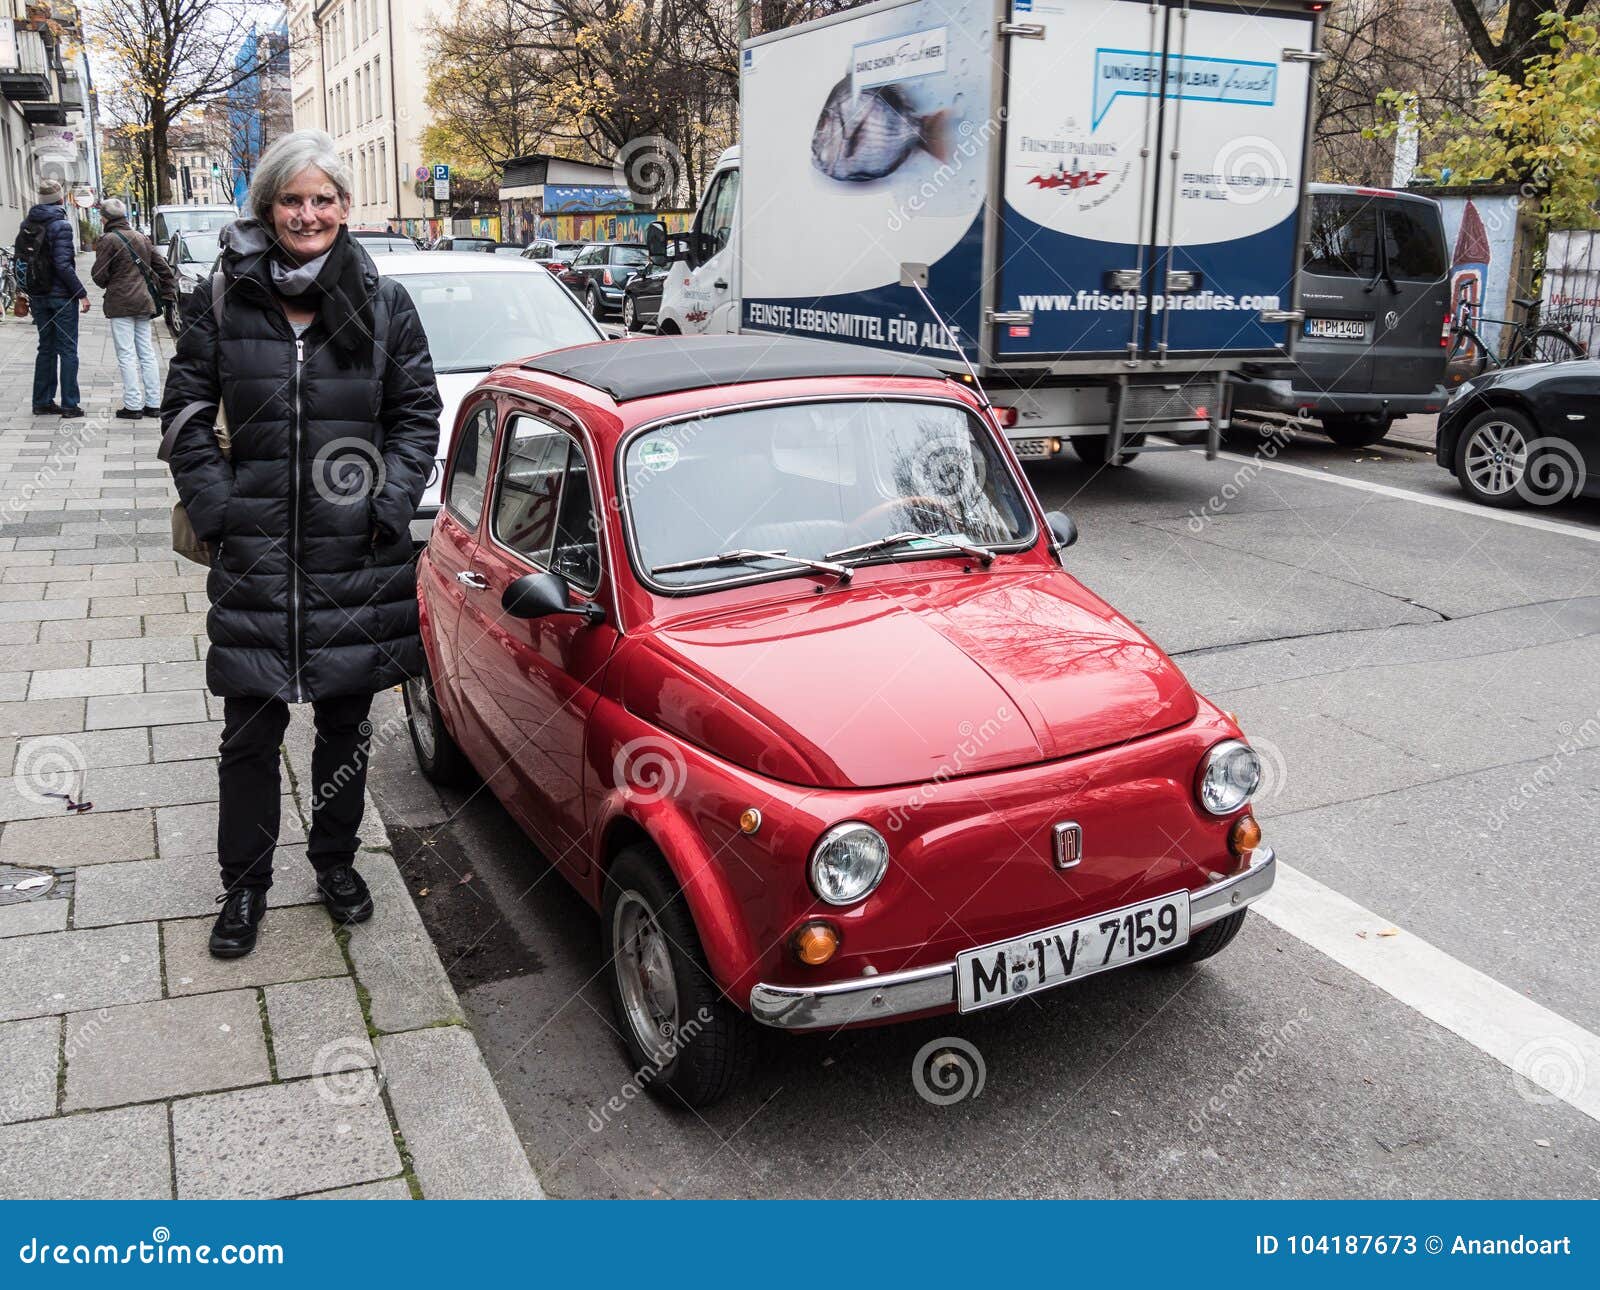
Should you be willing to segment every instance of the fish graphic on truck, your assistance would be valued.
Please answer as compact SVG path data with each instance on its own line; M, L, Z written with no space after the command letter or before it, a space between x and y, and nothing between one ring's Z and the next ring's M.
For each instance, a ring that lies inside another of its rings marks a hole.
M664 332L741 330L818 337L919 355L957 373L970 361L1008 419L1007 433L1026 455L1053 456L1066 448L1120 462L1128 440L1153 432L1218 449L1233 377L1289 374L1298 329L1296 286L1313 76L1324 13L1300 0L1070 0L1036 0L1024 11L1016 0L883 0L754 38L741 48L741 143L717 162L692 230L673 237L672 253L689 268L664 291L659 324ZM678 281L720 293L707 321Z

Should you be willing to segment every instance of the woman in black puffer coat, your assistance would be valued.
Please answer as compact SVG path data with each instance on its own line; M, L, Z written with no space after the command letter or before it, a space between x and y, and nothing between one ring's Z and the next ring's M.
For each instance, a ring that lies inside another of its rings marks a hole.
M411 299L397 281L384 281L344 226L350 203L350 177L329 135L305 130L283 137L262 157L248 199L252 217L225 229L220 267L224 296L219 314L211 300L215 278L193 300L167 380L162 412L166 428L185 412L168 460L194 532L215 551L209 578L207 686L224 699L218 843L224 894L210 949L221 958L252 950L265 905L279 825L279 748L292 702L312 703L316 728L309 854L324 902L340 921L361 921L373 912L369 893L353 866L362 811L373 694L423 669L409 526L433 461L441 406L425 336ZM229 454L216 442L214 404L227 414Z

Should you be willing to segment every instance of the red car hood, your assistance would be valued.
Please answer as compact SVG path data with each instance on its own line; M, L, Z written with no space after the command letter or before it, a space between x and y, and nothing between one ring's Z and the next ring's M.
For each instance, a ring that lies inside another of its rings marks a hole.
M1070 578L1058 573L1028 571L907 580L716 613L642 637L618 659L622 701L636 714L738 765L787 782L833 788L887 786L999 770L1104 748L1188 722L1196 715L1196 698L1176 666L1131 623Z

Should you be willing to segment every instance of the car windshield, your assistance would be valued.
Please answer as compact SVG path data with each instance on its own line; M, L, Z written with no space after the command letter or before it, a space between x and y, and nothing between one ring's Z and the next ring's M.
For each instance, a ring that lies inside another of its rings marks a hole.
M514 245L506 245L502 244L494 247L494 253L500 255L521 256L525 248Z
M192 232L185 235L181 240L183 259L185 263L198 263L211 264L219 254L219 233Z
M418 248L412 240L402 237L382 237L360 236L356 239L365 250L371 253L394 253L417 252Z
M486 249L493 247L494 243L488 239L462 238L458 237L451 240L451 249L455 250L476 251L482 252Z
M694 589L739 578L806 574L793 560L831 560L845 565L959 552L953 543L992 548L1033 540L1033 516L991 433L964 408L944 403L880 400L783 404L715 415L646 431L630 440L623 459L624 490L638 562L653 583L665 589ZM745 554L717 566L649 572L734 552ZM784 553L786 560L762 559L760 553Z
M178 209L159 212L155 217L157 240L164 240L179 231L201 230L218 231L237 220L238 214L231 210Z
M482 371L518 357L604 338L581 307L548 273L530 270L521 271L413 273L396 276L416 304L428 341L436 372Z

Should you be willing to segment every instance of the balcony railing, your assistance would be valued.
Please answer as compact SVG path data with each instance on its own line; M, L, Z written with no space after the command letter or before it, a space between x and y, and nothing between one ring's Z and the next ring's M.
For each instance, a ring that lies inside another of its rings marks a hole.
M23 27L16 27L14 31L14 56L9 46L0 55L0 94L15 101L45 101L52 97L51 68L44 41L39 32Z

